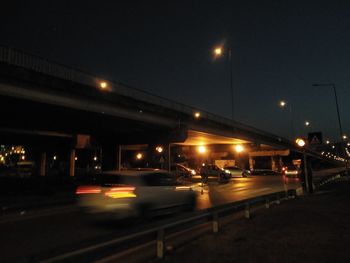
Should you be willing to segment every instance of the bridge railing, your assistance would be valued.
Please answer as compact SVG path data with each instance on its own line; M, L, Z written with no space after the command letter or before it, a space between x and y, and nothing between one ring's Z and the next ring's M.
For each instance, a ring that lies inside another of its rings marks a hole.
M101 81L107 81L110 91L119 95L134 98L138 100L167 108L192 116L196 111L200 111L201 117L213 121L257 134L270 138L278 142L288 142L288 141L280 137L258 129L209 112L164 98L139 89L127 86L114 81L110 81L87 72L62 65L58 63L52 62L42 57L30 54L17 49L1 46L0 47L0 62L35 71L47 75L94 87L97 87Z

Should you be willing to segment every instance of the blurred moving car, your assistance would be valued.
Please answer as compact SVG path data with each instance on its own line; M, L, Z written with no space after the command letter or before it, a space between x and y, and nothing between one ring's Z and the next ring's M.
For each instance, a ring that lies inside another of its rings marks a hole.
M231 177L246 177L251 175L251 172L248 170L240 168L236 166L225 166L224 169L226 173L230 174Z
M78 206L82 208L86 213L97 215L99 219L112 218L117 219L150 215L155 215L173 212L180 210L194 210L196 203L196 195L192 188L181 184L176 179L172 174L166 171L154 169L152 170L140 170L120 171L104 172L95 176L91 182L77 187L76 194L78 201Z
M282 174L286 176L286 177L293 178L298 178L301 172L300 168L296 167L298 166L292 165L288 165L290 166L284 166L282 169Z
M193 175L197 175L196 174L195 170L189 168L183 165L179 164L175 164L171 166L171 171L176 177L180 177L191 178Z

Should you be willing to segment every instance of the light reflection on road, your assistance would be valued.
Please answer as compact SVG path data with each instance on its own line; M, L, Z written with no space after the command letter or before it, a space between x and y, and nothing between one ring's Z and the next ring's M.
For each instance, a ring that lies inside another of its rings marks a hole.
M219 183L215 180L209 180L208 183L203 186L198 182L194 184L194 189L197 193L198 197L197 204L197 209L205 209L214 206L246 199L270 193L281 191L286 191L289 189L296 189L300 187L300 182L296 179L292 179L284 180L284 176L253 176L255 177L241 178L234 178L226 183Z

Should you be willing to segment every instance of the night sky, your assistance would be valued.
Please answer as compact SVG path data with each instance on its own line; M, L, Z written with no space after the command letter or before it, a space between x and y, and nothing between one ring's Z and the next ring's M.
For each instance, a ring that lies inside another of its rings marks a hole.
M232 48L233 82L236 120L288 138L291 132L291 117L288 110L279 108L278 103L282 98L292 105L293 120L298 135L304 135L308 132L322 131L325 138L338 141L339 133L334 95L331 87L313 87L312 83L336 83L343 129L350 136L350 73L350 2L337 0L329 1L247 1L73 1L22 1L12 0L2 4L0 14L0 44L11 46L45 57L51 60L92 72L113 80L183 103L203 109L216 114L231 117L231 105L228 55L215 60L211 52L216 45L223 44ZM304 120L310 121L311 127L304 127Z

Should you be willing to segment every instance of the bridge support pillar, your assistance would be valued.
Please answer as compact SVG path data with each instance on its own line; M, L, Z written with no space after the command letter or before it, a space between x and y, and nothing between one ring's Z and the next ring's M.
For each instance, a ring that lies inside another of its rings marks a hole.
M75 176L75 163L76 151L75 149L71 149L69 163L70 166L69 171L69 175L73 177Z
M43 153L41 153L40 166L40 176L46 176L46 165L47 153L45 152Z
M271 156L271 168L274 172L276 169L276 164L274 156Z

